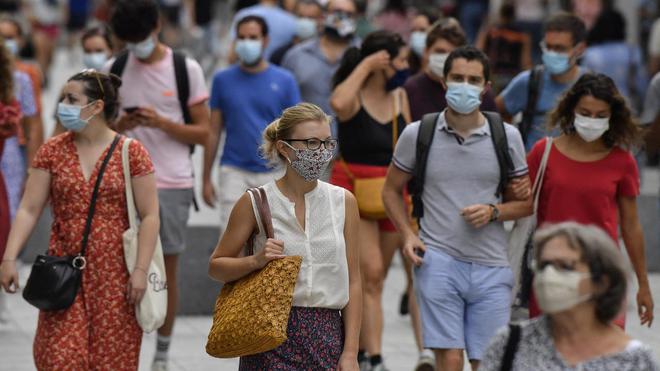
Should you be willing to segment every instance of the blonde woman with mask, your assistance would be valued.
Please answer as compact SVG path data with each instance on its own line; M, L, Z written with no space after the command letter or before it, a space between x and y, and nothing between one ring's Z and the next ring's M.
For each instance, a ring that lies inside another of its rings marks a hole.
M307 103L302 103L284 110L283 115L265 129L262 149L264 156L274 164L284 164L286 171L284 176L263 186L271 212L275 239L268 239L256 219L257 209L248 193L242 196L232 210L227 228L210 259L209 273L212 278L224 282L232 282L264 267L269 261L295 255L304 257L294 291L293 306L289 318L286 341L274 350L241 358L239 370L298 369L357 371L358 340L361 317L362 296L358 257L358 232L359 218L356 200L349 191L318 180L332 158L337 142L331 135L329 117L317 106ZM243 247L253 233L257 233L255 241L255 254L247 257L242 254Z

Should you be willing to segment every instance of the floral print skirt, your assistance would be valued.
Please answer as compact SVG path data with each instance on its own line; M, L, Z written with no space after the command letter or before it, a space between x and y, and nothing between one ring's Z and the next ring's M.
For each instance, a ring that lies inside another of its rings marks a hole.
M343 323L339 310L320 308L293 307L290 313L287 330L287 340L280 346L270 351L254 355L244 357L240 359L239 371L276 370L336 370L343 348L344 338Z

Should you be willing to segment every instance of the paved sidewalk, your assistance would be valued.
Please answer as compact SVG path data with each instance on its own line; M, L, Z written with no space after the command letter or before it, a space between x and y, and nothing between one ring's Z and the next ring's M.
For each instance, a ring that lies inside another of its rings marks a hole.
M417 357L410 325L410 317L401 317L398 313L399 298L404 286L404 273L397 259L393 266L385 286L384 301L385 318L384 355L388 367L393 371L405 371L412 370ZM7 321L0 324L0 371L23 371L34 370L32 358L32 342L36 326L38 311L23 300L20 295L9 296L3 294L8 307ZM206 370L229 371L237 369L237 360L225 360L215 359L207 355L204 349L206 338L212 319L206 316L178 317L171 349L171 371L202 371ZM633 306L629 304L628 313L628 325L627 329L632 336L643 341L654 349L656 357L660 359L660 333L657 329L660 324L660 318L652 329L641 328L638 323L638 317ZM144 335L140 364L140 370L148 370L155 349L155 334ZM656 301L660 301L660 274L651 275L651 283ZM29 266L25 266L20 271L21 281L25 280L29 273ZM656 309L656 318L660 316L660 311ZM634 302L631 297L630 303Z

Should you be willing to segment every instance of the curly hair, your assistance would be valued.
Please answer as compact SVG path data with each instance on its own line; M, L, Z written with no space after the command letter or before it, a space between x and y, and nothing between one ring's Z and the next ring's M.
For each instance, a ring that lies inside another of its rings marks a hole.
M619 146L627 149L637 144L640 138L640 130L638 125L634 122L632 114L625 99L619 92L611 78L603 74L586 73L576 82L570 90L565 93L556 107L549 115L548 125L550 129L559 128L564 134L571 134L575 132L574 122L575 116L575 108L582 97L591 96L608 104L611 110L610 127L603 135L603 139L607 147Z
M9 104L14 98L13 90L14 88L14 84L12 62L12 58L10 53L4 45L4 40L0 37L0 81L4 81L3 82L0 87L0 102L5 104Z

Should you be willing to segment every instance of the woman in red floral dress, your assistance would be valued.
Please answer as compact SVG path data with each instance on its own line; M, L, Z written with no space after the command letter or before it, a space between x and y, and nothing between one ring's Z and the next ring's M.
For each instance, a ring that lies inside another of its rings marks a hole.
M142 333L135 316L134 304L141 299L147 284L146 271L155 247L159 225L157 193L153 167L148 154L138 141L131 142L129 152L131 173L136 205L141 221L137 264L133 272L128 272L123 255L122 234L129 226L128 222L121 153L121 146L125 138L121 138L108 163L100 188L86 255L87 265L83 272L82 284L74 302L69 308L57 311L41 311L34 343L34 357L37 370L137 370ZM75 254L80 252L82 236L93 189L101 163L117 134L108 127L107 123L116 117L118 108L117 89L122 82L118 77L92 71L80 73L72 77L64 88L64 100L58 107L58 116L65 127L71 131L50 139L38 151L28 178L25 194L10 234L0 271L0 281L7 292L15 292L18 285L18 278L14 261L33 229L49 197L54 218L51 234L49 253L58 256Z
M14 95L13 73L11 57L8 50L4 46L0 44L0 81L4 81L0 87L0 156L3 152L4 142L6 138L15 135L20 124L21 114L20 106ZM0 170L0 257L4 252L10 227L10 211L8 197L5 182L2 172Z

